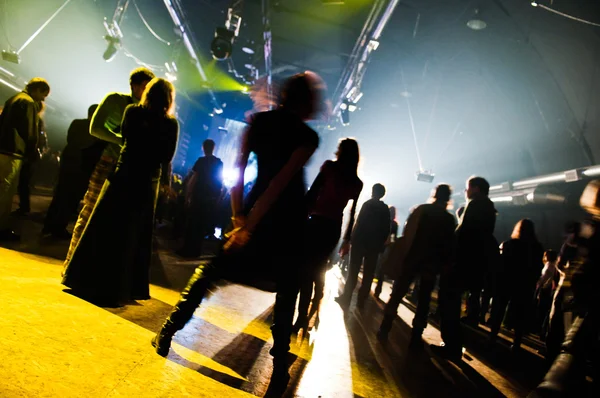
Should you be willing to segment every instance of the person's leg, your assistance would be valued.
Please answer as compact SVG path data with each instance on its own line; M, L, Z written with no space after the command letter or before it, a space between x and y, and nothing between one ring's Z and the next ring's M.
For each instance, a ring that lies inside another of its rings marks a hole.
M434 289L436 281L436 274L429 271L425 271L421 273L417 308L413 319L412 326L413 327L412 336L413 340L418 339L419 343L424 330L427 326L431 299L431 295Z
M21 171L19 175L18 191L19 199L19 206L18 211L22 214L29 213L31 209L30 204L30 186L32 174L32 164L28 161L24 161L22 165Z
M300 286L300 296L298 306L298 314L296 322L294 326L294 330L298 331L303 328L307 328L308 324L308 313L313 293L313 275L306 275L302 280Z
M343 293L339 296L338 301L342 304L346 305L350 304L354 290L356 286L361 265L362 265L364 256L364 250L359 246L353 246L351 249L349 266L348 267L348 272L343 291Z
M481 275L471 274L468 279L468 286L467 311L466 320L474 325L478 325L481 309L481 298L483 287L483 283Z
M414 267L407 266L403 266L400 270L397 278L394 282L392 292L384 310L384 316L378 332L378 337L381 339L386 339L392 326L394 320L396 319L398 308L407 292L410 285L415 275L415 271Z
M320 305L323 297L324 297L326 274L327 270L324 266L317 274L314 285L314 295L310 309L310 312L308 317L309 321L315 314L319 315Z
M152 341L152 345L156 348L156 352L162 356L166 356L170 348L172 338L175 333L183 328L192 317L196 309L207 295L211 286L219 279L218 268L220 264L210 264L198 266L182 293L178 302L164 323L161 329Z
M10 226L10 214L11 214L13 198L17 191L21 164L22 160L11 157L6 155L0 154L0 235L3 237L9 238L12 233Z
M462 333L460 321L462 298L462 288L461 275L455 271L441 275L440 282L439 301L441 321L441 337L445 344L442 355L451 358L457 359L462 357Z
M379 255L379 251L370 251L372 252L367 252L364 258L363 271L361 286L359 290L358 296L358 300L357 305L362 306L370 293L372 284Z

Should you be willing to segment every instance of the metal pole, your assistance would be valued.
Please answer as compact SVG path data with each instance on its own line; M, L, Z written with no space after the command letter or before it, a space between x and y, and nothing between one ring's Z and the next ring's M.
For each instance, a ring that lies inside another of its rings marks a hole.
M262 0L263 16L263 27L264 49L265 68L266 82L267 83L266 87L268 99L269 99L270 107L272 107L273 103L272 71L272 35L270 23L270 15L271 9L269 0Z
M33 35L26 41L16 53L18 55L35 39L52 20L72 1L70 0L66 0L64 4L37 30L33 33Z

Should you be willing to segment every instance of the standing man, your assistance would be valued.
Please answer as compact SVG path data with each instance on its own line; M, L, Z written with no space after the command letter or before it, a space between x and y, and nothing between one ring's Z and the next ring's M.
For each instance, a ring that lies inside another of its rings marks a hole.
M468 308L468 318L473 319L476 325L479 319L481 291L484 285L484 279L490 264L497 259L499 255L497 242L493 235L497 213L493 203L489 198L489 184L483 177L472 177L467 181L466 194L467 204L455 234L456 244L456 259L454 267L447 272L442 273L440 284L440 307L442 339L445 345L431 347L437 354L451 360L460 360L462 356L462 334L460 322L462 292L469 291Z
M5 104L0 119L0 240L17 240L21 238L11 230L9 223L13 197L17 191L20 170L25 160L34 161L38 156L37 150L39 127L39 119L37 102L42 103L50 93L50 87L46 80L39 78L33 78L26 86L24 90L9 99Z
M67 144L62 152L58 180L55 190L53 199L47 212L42 233L58 239L71 239L71 235L66 228L72 216L76 214L77 209L86 192L91 175L107 143L91 135L90 134L90 123L98 105L89 106L87 119L75 119L69 127L67 135Z
M65 264L69 262L72 255L86 226L104 183L108 176L114 169L118 160L123 140L120 130L121 124L126 107L131 104L139 102L147 84L155 77L153 72L146 68L137 68L131 72L130 77L131 94L117 93L111 93L106 96L98 107L92 118L90 126L90 134L95 137L106 142L106 146L90 178L88 189L84 198L84 204L75 226Z
M382 184L375 184L372 189L372 198L363 204L358 217L351 241L350 263L347 277L343 292L336 300L343 308L349 307L356 285L361 265L363 266L363 276L361 286L358 294L357 307L362 307L369 295L379 255L383 250L390 233L390 212L388 207L381 199L385 196L386 190Z
M223 185L223 162L213 155L215 144L214 140L208 139L203 142L203 151L205 156L199 158L193 167L186 191L186 203L188 218L184 238L183 248L177 253L184 257L198 257L201 253L202 240L208 235L213 235L219 211L219 203L222 195Z
M406 247L406 256L399 264L399 274L395 281L392 293L384 311L384 317L378 333L378 338L386 340L397 314L398 308L407 292L412 281L418 276L420 280L420 284L417 308L413 323L411 346L418 347L422 344L421 336L427 325L431 295L434 289L437 277L444 267L451 265L453 251L454 235L456 224L454 217L446 210L451 197L451 186L444 184L439 184L433 192L433 202L420 205L412 212L407 221L404 231L404 240Z

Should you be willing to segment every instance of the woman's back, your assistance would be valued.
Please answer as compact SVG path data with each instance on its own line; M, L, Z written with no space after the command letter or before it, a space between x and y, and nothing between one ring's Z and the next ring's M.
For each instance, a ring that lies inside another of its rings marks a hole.
M503 269L507 283L516 286L521 286L534 287L543 268L543 258L544 250L540 243L536 240L516 239L511 239L502 244L502 257Z
M338 162L326 161L323 165L320 172L323 178L323 181L320 186L318 192L315 193L315 201L310 210L310 214L329 218L341 222L343 217L343 212L349 201L357 198L361 191L363 186L362 181L354 174L350 174L344 173L344 171Z

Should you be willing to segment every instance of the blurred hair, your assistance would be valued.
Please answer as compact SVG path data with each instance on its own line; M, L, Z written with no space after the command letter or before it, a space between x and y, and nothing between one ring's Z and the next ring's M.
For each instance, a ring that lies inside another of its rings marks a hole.
M558 253L555 251L551 249L545 251L544 256L546 257L547 261L552 262L556 261L558 258Z
M452 194L452 190L449 184L439 184L435 189L433 196L436 200L445 202L449 202Z
M161 78L153 78L148 84L145 89L140 102L141 105L149 109L157 111L162 111L168 115L172 115L173 113L175 93L175 89L172 83L165 79Z
M377 198L375 199L380 199L384 197L386 193L386 189L385 186L379 183L377 183L373 185L372 190L372 197Z
M42 92L48 92L50 91L50 87L48 82L44 79L39 77L35 77L28 82L26 86L26 90L27 92L31 92L37 90L41 91Z
M479 188L479 191L486 196L489 195L489 191L490 187L489 183L485 178L477 176L472 176L474 177L470 177L468 181L468 185L472 187Z
M215 142L211 139L207 139L203 142L202 146L205 153L205 154L208 153L212 154L215 148Z
M357 141L350 138L346 138L341 140L338 146L337 157L337 162L341 167L343 174L349 176L357 176L357 172L360 155L359 154L359 147Z
M145 82L148 82L155 78L155 74L149 69L144 67L140 67L133 70L130 74L130 86L142 84Z
M97 104L92 104L88 109L88 119L91 119L92 117L99 105Z
M520 239L528 241L537 241L537 237L535 231L535 226L532 220L526 218L521 220L516 223L511 235L511 239Z
M389 206L390 214L390 216L391 220L395 221L397 213L396 207L394 206Z
M308 71L303 73L297 74L287 79L283 85L280 96L281 106L287 109L294 110L302 110L307 112L308 116L312 117L316 114L326 110L326 86L320 76L313 72Z

